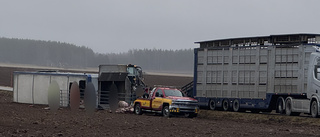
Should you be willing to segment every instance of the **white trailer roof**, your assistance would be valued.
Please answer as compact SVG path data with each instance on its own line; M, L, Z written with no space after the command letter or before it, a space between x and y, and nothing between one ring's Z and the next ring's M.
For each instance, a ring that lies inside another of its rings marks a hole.
M23 71L15 71L14 74L24 74L39 75L48 75L63 76L83 76L94 77L98 77L98 74L83 73L79 73L65 72L61 72L45 71L31 72Z
M229 47L233 45L240 46L244 46L263 45L275 45L294 44L307 43L320 44L320 34L311 34L303 33L300 33L296 34L287 34L275 35L265 36L247 37L231 38L223 39L211 40L205 41L195 42L196 44L200 44L200 48L213 47Z

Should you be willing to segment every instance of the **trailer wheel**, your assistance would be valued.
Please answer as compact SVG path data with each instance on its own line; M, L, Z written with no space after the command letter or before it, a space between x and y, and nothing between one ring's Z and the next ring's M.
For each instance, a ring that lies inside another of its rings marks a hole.
M238 112L240 111L240 103L238 99L235 99L233 102L233 107L232 105L233 111Z
M223 99L222 106L223 110L226 111L229 109L229 103L227 99L225 99L224 101Z
M319 117L318 114L318 106L317 101L313 100L315 101L312 101L311 108L310 107L312 117L315 118Z
M162 111L162 115L165 117L170 117L170 113L169 106L167 105L163 107Z
M216 108L216 104L215 99L214 101L213 99L209 101L209 109L211 110L215 110Z
M279 97L277 101L277 107L276 105L277 109L276 112L281 113L279 114L284 114L285 112L285 103L283 97Z
M285 109L285 114L289 116L297 116L301 114L298 112L292 112L292 99L291 98L287 98L285 106L286 106Z
M141 115L142 113L141 107L139 103L136 103L134 107L134 113L138 115Z
M292 114L292 109L291 111L292 107L291 99L289 98L286 100L285 107L286 105L285 110L286 113L285 114L289 116L293 115Z

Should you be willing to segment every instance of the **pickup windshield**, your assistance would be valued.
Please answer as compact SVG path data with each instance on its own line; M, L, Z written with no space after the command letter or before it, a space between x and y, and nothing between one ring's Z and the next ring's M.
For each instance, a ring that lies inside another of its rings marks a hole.
M164 91L166 96L170 96L183 97L183 95L179 90L169 89L165 89Z

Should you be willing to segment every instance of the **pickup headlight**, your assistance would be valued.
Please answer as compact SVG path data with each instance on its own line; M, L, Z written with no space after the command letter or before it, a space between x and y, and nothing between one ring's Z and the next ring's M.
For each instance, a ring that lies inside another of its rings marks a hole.
M177 101L176 100L172 100L172 104L175 104Z

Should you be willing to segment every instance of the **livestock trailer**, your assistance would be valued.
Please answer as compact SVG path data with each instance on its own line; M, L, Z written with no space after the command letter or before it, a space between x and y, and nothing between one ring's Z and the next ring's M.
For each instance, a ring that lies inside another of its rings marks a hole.
M238 111L250 110L253 112L265 111L269 112L275 110L280 113L285 113L289 115L304 113L312 114L312 116L317 117L319 113L320 77L320 55L319 51L320 43L320 34L288 34L286 35L275 35L254 37L235 38L195 42L201 46L194 49L194 76L193 95L199 102L199 106L205 106L211 109L218 109Z
M14 78L13 97L13 101L18 103L39 104L43 104L48 105L48 90L49 86L52 81L56 81L58 83L60 90L60 106L65 107L69 106L69 98L70 90L72 82L76 81L79 85L81 96L83 99L84 91L85 87L88 82L92 82L95 88L97 96L98 82L98 74L74 73L59 72L51 71L41 71L37 72L13 72ZM97 103L99 101L96 101L96 105Z

